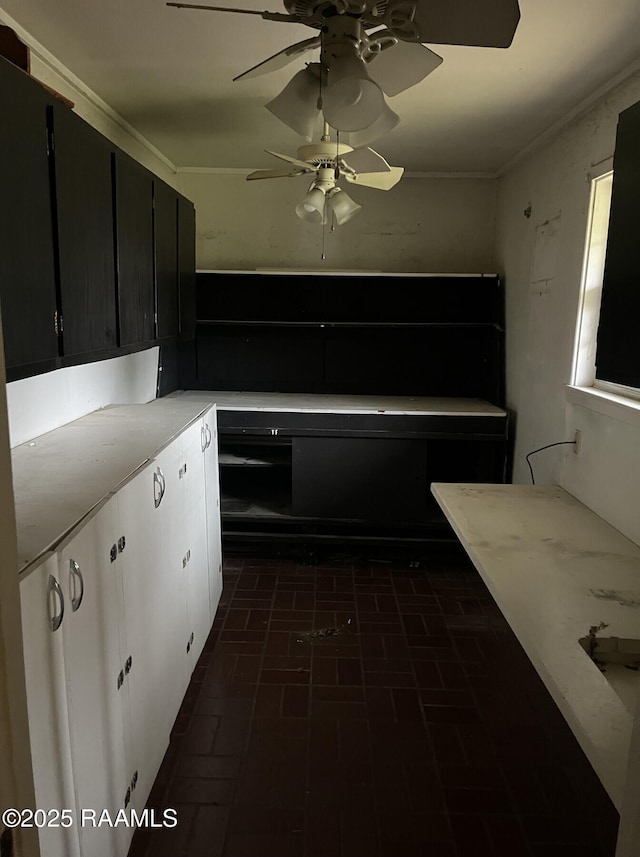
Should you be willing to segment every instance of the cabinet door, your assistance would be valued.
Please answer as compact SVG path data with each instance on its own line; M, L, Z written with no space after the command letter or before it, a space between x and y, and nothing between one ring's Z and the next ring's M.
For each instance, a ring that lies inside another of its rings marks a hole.
M128 688L125 671L125 650L121 643L121 627L122 597L117 544L119 530L115 503L110 499L87 519L58 550L58 577L67 606L62 626L69 720L76 804L80 808L96 810L98 815L105 808L113 818L127 803L127 793L131 780L127 764L125 738L125 716ZM79 831L82 854L94 857L110 857L125 852L129 836L127 828L85 825Z
M209 580L205 504L204 442L203 421L199 419L187 428L182 436L181 490L182 494L183 523L180 528L183 547L182 565L187 595L187 638L186 649L189 656L187 668L189 678L206 641L211 625L209 598Z
M56 213L57 221L64 356L78 355L109 350L117 346L113 199L112 188L111 155L114 147L94 129L64 106L56 104L52 109L54 144Z
M8 62L0 57L0 113L2 124L0 136L0 161L3 165L2 190L3 203L0 207L0 233L2 244L0 255L0 293L7 369L54 360L58 354L58 339L55 329L56 294L47 133L46 96L42 87Z
M41 854L50 857L79 857L79 828L74 793L62 626L66 612L72 608L62 591L58 578L58 562L56 554L50 554L39 567L24 576L20 584L24 655L29 727L35 790L36 807L44 809L71 809L75 823L69 828L41 827L39 833Z
M178 193L159 179L154 179L155 256L156 276L157 336L160 339L177 336L179 320L178 287Z
M113 156L115 192L117 278L119 345L124 346L149 342L155 337L155 304L153 242L153 179L150 173L121 151Z
M196 292L195 269L195 210L193 204L181 195L178 199L178 257L180 308L180 339L189 341L195 339L196 321Z
M203 436L205 479L205 497L207 542L209 573L209 596L211 625L213 623L220 599L223 585L222 565L219 470L218 459L217 421L215 406L204 415L203 426Z
M131 658L131 670L129 675L130 731L129 767L139 775L133 798L133 808L140 809L144 806L169 742L170 730L176 715L172 676L185 632L176 630L174 618L176 611L184 616L186 610L179 608L180 600L175 591L175 569L178 553L175 513L176 499L175 485L170 486L167 496L164 469L169 475L170 467L161 467L155 460L137 472L116 494L120 527L126 544L121 554L124 608L123 614L127 656ZM171 458L178 464L179 454L172 456L170 448L162 463Z
M188 627L187 589L184 576L183 561L187 550L184 537L184 487L180 474L184 462L182 437L178 437L154 458L153 465L161 481L161 486L155 485L156 496L159 500L157 521L158 535L158 546L162 559L157 568L162 575L162 589L167 593L168 605L163 617L163 638L162 649L165 659L164 669L165 673L164 688L169 729L172 726L185 693L190 674L187 647L189 634Z

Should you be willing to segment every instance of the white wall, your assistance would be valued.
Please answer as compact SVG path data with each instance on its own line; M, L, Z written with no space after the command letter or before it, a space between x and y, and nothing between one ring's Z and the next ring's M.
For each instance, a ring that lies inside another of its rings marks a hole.
M395 188L387 192L349 186L344 188L363 208L352 220L325 236L325 261L322 260L322 227L301 221L295 214L295 207L307 190L308 180L301 177L247 182L244 175L203 172L178 172L178 190L194 202L197 214L197 265L199 269L222 269L291 268L307 270L330 269L408 272L493 272L495 267L493 248L496 180L479 178L403 178Z
M143 351L111 359L58 370L8 384L6 388L9 414L9 426L11 446L16 446L108 404L131 404L148 402L156 397L158 361L158 348L154 347Z
M635 74L563 129L554 138L515 165L498 182L496 248L498 270L506 276L507 404L516 414L514 481L529 482L524 456L529 451L544 444L573 439L575 427L583 429L581 453L573 456L572 447L558 447L533 457L536 482L558 482L634 540L640 543L640 524L636 511L640 503L640 433L615 418L567 405L565 385L569 383L588 213L590 173L614 152L618 113L640 99L640 74ZM530 208L530 218L523 213Z

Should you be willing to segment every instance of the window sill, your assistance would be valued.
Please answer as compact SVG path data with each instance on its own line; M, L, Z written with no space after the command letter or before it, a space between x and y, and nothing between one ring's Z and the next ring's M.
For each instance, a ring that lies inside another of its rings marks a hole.
M567 401L574 405L585 408L619 421L625 422L640 428L640 401L635 400L601 390L594 387L582 387L567 385L566 394Z

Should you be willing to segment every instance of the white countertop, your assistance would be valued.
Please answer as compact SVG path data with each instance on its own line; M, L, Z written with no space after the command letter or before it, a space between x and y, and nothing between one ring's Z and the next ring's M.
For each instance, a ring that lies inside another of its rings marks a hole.
M294 393L227 391L180 391L167 398L181 398L214 403L219 410L260 411L322 413L386 414L416 416L478 416L505 417L505 411L481 399L467 398L437 397L367 396Z
M11 450L18 547L19 569L23 568L52 546L98 503L206 409L207 403L161 399L148 404L112 406L98 410Z
M491 485L433 483L432 492L526 652L565 717L615 805L620 808L625 784L633 718L632 705L626 705L578 642L580 638L588 636L590 627L606 623L608 627L599 632L601 636L640 639L640 548L558 486ZM629 672L629 681L637 681L635 673Z

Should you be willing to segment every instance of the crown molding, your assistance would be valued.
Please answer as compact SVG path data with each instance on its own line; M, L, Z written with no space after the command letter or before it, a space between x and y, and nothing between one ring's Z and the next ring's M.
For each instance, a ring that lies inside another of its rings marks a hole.
M177 172L175 164L132 126L105 101L72 72L14 19L0 7L0 21L11 28L21 40L29 47L31 54L37 58L39 62L55 75L62 79L70 89L88 102L90 106L100 114L110 123L115 125L139 144L168 168L173 173Z
M586 114L600 101L640 71L640 59L637 59L607 82L593 92L560 119L554 123L496 171L496 177L499 178L509 172L522 161L544 146L561 133L563 129L579 118Z

